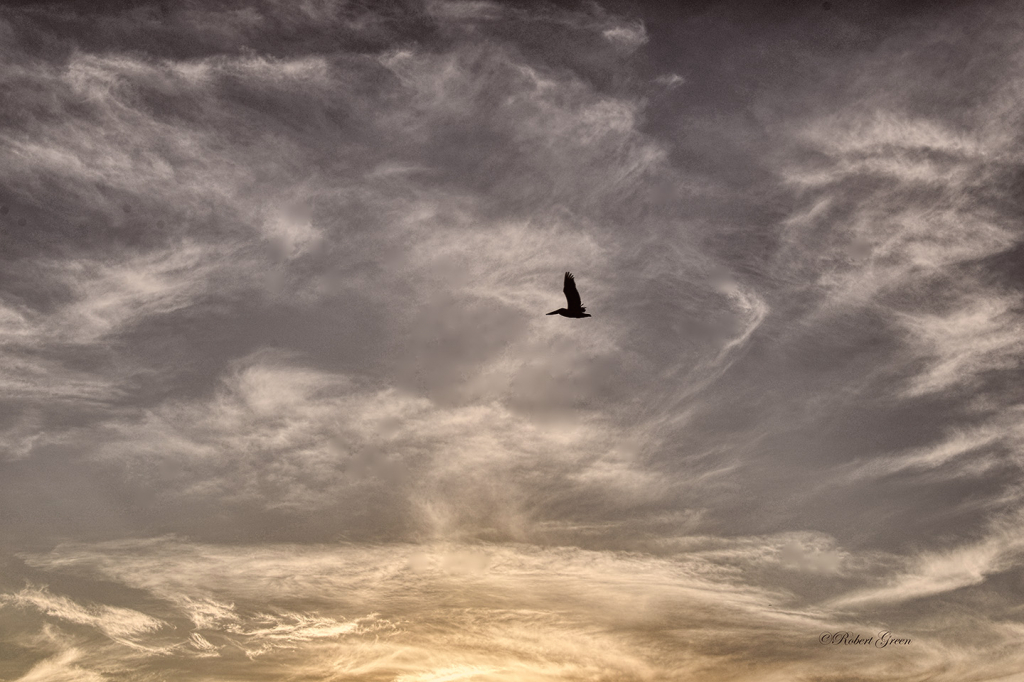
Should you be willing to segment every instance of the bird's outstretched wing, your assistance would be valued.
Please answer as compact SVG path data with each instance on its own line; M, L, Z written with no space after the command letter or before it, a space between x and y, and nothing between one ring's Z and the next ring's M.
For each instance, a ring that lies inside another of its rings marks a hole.
M563 291L566 297L568 305L568 309L571 311L575 310L584 311L585 309L582 305L580 296L577 290L574 278L571 272L565 272Z

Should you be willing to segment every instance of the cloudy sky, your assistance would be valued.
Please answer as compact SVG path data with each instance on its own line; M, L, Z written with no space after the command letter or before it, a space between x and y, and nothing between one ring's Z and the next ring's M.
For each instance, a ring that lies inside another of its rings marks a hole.
M137 3L8 2L0 11L0 673L2 681L203 680L516 680L943 681L1024 680L1024 225L1024 11L1017 3L751 2L706 0L694 3L287 0ZM574 271L590 320L558 318L564 271ZM821 641L834 632L875 640L864 646Z

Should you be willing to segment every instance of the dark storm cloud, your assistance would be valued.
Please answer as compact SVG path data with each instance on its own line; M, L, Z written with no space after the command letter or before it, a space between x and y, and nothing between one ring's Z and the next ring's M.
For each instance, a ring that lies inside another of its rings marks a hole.
M257 662L268 678L291 674L400 680L730 677L822 677L842 668L868 679L996 677L1014 670L1020 613L991 606L1020 596L1021 339L1019 11L1003 4L920 6L708 3L685 7L458 2L327 3L23 4L0 11L0 155L0 509L7 578L0 584L0 610L14 660L0 675L13 679L91 679L138 674L251 679ZM883 623L912 635L915 646L883 655L822 647L815 639L824 629L875 633ZM560 273L572 269L591 320L554 320L542 314L563 305Z

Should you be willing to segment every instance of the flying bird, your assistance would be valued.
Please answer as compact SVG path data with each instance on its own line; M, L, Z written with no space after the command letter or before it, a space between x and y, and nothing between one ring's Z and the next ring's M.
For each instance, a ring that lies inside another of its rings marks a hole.
M546 314L551 315L557 314L565 317L574 318L582 318L591 317L591 315L586 313L586 308L582 305L580 296L577 290L574 278L571 272L565 272L563 291L567 300L568 308L561 308Z

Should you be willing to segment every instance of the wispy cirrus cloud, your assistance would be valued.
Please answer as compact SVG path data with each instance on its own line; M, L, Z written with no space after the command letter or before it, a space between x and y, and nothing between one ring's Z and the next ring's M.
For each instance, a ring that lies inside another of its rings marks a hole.
M11 607L33 607L45 614L61 620L96 628L115 641L121 641L146 633L158 630L166 626L165 622L131 609L102 605L91 607L82 606L64 596L54 595L44 588L27 587L16 593L3 596L0 605Z
M763 679L764 675L823 674L840 660L862 666L867 675L890 680L877 650L858 655L817 642L820 631L851 631L874 637L879 626L872 615L849 616L883 594L851 593L865 598L818 605L801 596L809 580L862 580L878 568L822 537L807 534L730 540L708 537L678 538L679 553L670 556L492 544L289 546L237 547L195 544L175 538L60 547L52 553L24 556L28 564L50 575L93 576L147 592L165 620L182 624L175 631L183 658L152 656L135 662L140 669L172 674L195 661L230 658L233 650L281 675L330 670L338 674L405 676L409 679L477 674L493 679L609 675L625 679L658 678L682 673L727 674L738 656L758 671L740 679ZM969 671L971 657L984 651L1002 651L1010 634L991 624L976 624L993 639L957 653L943 653L941 637L959 630L955 622L923 632L920 621L889 623L891 631L912 630L916 646L896 654L913 673L951 679ZM720 634L735 629L746 633L746 648L726 661L720 657ZM762 588L764 571L793 573L795 590ZM104 659L90 655L78 662L85 672ZM905 589L905 599L924 596L920 591ZM920 565L940 569L933 556Z
M1019 570L1020 399L1020 63L1016 9L993 0L975 8L705 4L701 8L448 2L389 4L253 1L202 6L29 5L0 9L0 441L4 648L16 651L4 679L335 677L366 679L814 679L853 673L864 679L993 679L1019 669L1013 583ZM822 647L822 630L877 633L882 626L914 638L912 647L882 652ZM555 319L563 271L575 271L590 320Z
M83 658L83 652L75 648L69 648L58 655L44 660L35 665L23 675L17 678L17 682L98 682L105 678L101 673L89 670L74 664Z
M500 545L408 545L319 548L288 546L252 554L252 548L217 547L169 539L139 543L118 543L100 547L66 547L50 555L25 557L30 564L47 572L89 574L146 591L174 607L165 617L176 621L186 611L200 636L187 639L197 653L227 655L233 645L280 671L306 669L330 659L350 674L389 674L413 677L462 670L489 670L499 678L529 675L619 674L628 677L665 674L674 659L669 653L648 650L633 640L642 630L672 627L665 619L685 604L701 603L705 620L756 618L780 628L808 617L773 610L768 603L786 597L747 585L703 559L685 560ZM338 617L337 613L372 608L379 613L353 619ZM286 604L316 604L318 613L298 612ZM312 663L304 664L287 653L297 646ZM276 604L268 604L259 596L273 585ZM596 647L606 653L600 656L580 656ZM438 601L422 602L427 594L435 594ZM449 604L455 586L461 596Z
M857 609L880 603L890 603L923 598L981 584L989 577L1017 567L1024 548L1024 539L1018 529L1020 513L996 518L991 524L985 537L978 541L957 546L942 551L924 552L909 562L906 569L891 577L886 583L840 596L829 604L836 609Z
M973 295L962 302L962 307L944 314L934 315L903 314L902 319L915 338L923 354L930 357L925 369L907 389L911 395L947 390L965 384L965 388L971 388L988 373L1017 369L1020 365L1024 343L1021 339L1024 329L1017 313L1024 301L1018 296Z

